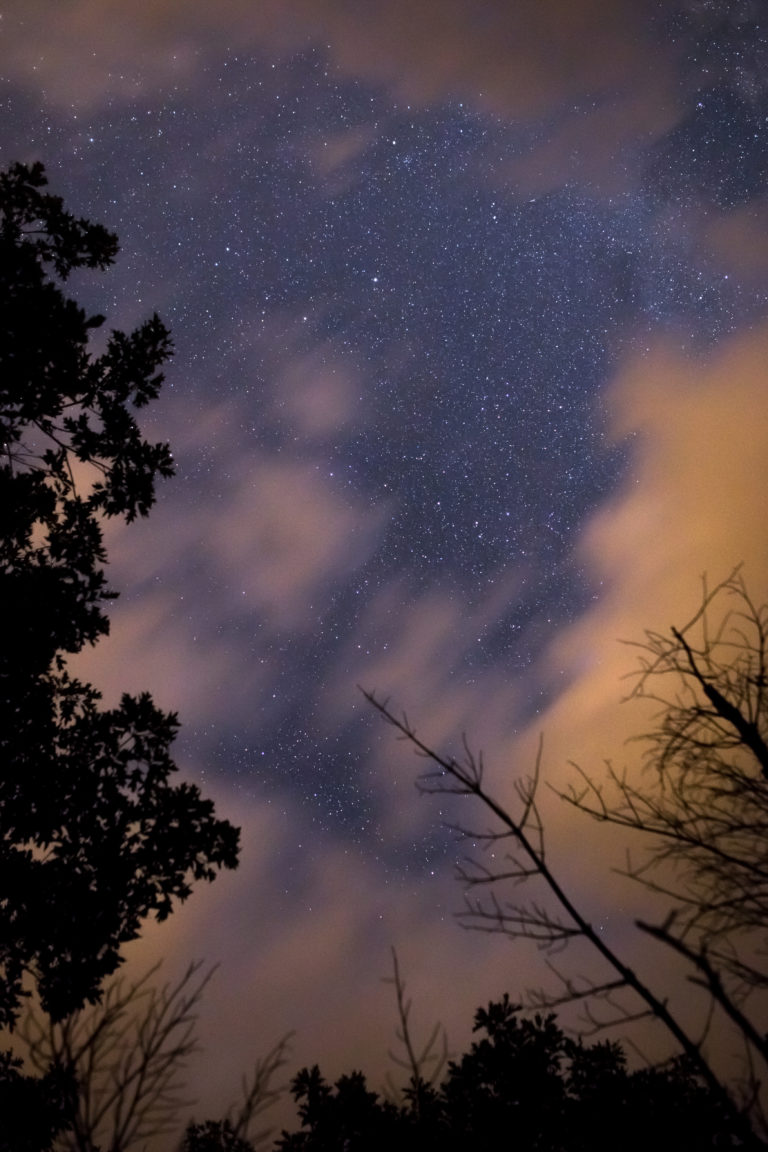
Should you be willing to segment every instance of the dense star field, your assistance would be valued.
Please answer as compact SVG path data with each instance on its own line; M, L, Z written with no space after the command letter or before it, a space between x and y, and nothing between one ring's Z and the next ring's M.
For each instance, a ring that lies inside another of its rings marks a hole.
M243 828L244 864L145 941L138 953L222 958L217 1022L230 1028L226 1059L205 1087L214 1094L280 1032L296 1026L304 1059L385 1060L391 1005L379 983L395 943L426 1008L451 1023L487 995L510 991L537 965L453 927L455 836L441 827L439 806L413 797L415 765L361 699L357 684L390 696L436 742L482 745L503 791L528 764L540 729L547 733L545 770L565 780L568 758L626 756L621 741L638 723L618 708L633 656L615 642L692 615L704 570L716 581L742 560L758 595L765 586L766 365L768 304L768 21L762 3L716 2L573 4L382 4L377 12L331 0L177 5L31 1L3 13L1 162L42 160L66 206L118 232L122 252L109 274L72 277L73 295L123 329L159 311L176 345L163 396L145 427L172 444L177 470L148 522L107 532L116 602L111 637L81 663L106 695L146 688L182 719L177 760ZM558 846L607 925L619 899L595 887L594 831L563 824Z

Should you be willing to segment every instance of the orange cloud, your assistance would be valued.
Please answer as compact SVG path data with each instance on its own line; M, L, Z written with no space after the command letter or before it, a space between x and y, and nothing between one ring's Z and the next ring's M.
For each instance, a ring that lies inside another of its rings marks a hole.
M586 527L579 546L579 556L602 587L595 606L558 635L544 656L551 675L562 675L569 686L540 720L545 735L546 769L558 784L574 777L567 764L572 759L599 776L606 757L619 765L636 762L638 748L624 742L647 729L656 707L634 701L621 704L632 685L625 678L636 670L636 654L619 641L641 641L647 628L662 630L688 621L700 603L704 573L712 587L742 561L748 586L758 602L768 596L768 537L765 532L765 491L768 484L768 327L726 342L710 359L687 355L668 341L627 363L607 396L616 440L628 440L632 447L632 462L624 488L601 508Z

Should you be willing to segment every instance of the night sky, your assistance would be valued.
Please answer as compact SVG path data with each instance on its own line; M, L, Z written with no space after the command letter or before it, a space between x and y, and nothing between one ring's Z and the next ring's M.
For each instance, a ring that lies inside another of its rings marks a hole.
M69 208L117 231L122 253L108 274L72 277L72 294L115 326L129 329L156 310L171 327L176 350L161 401L147 415L146 432L171 442L178 468L145 524L108 528L111 582L120 592L110 637L78 664L106 695L146 689L182 719L177 761L243 829L244 861L133 950L135 964L164 953L170 968L200 954L221 964L203 1037L216 1057L201 1089L212 1110L236 1094L241 1069L288 1028L298 1029L295 1063L318 1060L332 1074L356 1065L382 1070L394 1025L391 991L380 983L395 944L425 1024L438 1015L461 1044L477 1003L538 979L538 957L460 930L451 918L462 897L451 873L464 848L442 825L440 807L412 790L420 766L366 707L358 683L391 698L432 742L454 748L464 732L484 752L497 792L508 799L543 730L547 779L567 782L571 758L598 769L604 758L632 760L622 742L644 719L621 702L634 656L617 641L686 621L697 605L704 571L714 583L741 561L755 597L766 593L768 462L768 6L759 0L451 2L284 0L128 4L121 0L14 0L1 11L0 161L41 161ZM551 813L553 849L595 915L631 944L618 912L632 903L608 872L622 857L556 804Z

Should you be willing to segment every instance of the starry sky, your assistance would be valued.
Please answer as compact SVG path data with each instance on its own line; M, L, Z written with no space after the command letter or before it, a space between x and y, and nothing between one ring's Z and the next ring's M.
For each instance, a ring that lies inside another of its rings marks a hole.
M569 760L632 759L623 744L644 718L622 702L634 658L618 641L686 620L699 602L702 572L717 581L741 561L754 595L766 593L765 489L768 478L768 11L759 0L519 0L391 0L221 0L219 4L90 0L28 0L4 5L0 22L0 161L42 161L68 207L117 231L122 252L109 274L72 277L74 295L124 329L158 311L172 329L176 349L162 398L147 415L146 433L171 441L178 468L145 524L107 527L112 585L120 591L109 639L79 661L106 697L147 688L182 720L177 761L243 829L243 863L133 948L132 964L164 954L170 967L200 955L222 963L202 1031L217 1060L198 1087L209 1111L236 1094L241 1069L289 1028L297 1029L295 1062L319 1060L331 1074L359 1065L383 1070L395 1020L390 990L380 984L395 944L423 1020L441 1018L461 1044L477 1003L537 981L542 961L503 942L460 932L451 915L462 899L452 869L464 849L440 821L447 813L412 789L420 766L366 707L358 683L390 697L436 745L483 747L496 792L509 799L543 731L547 779L567 782ZM631 948L631 927L618 914L633 902L609 876L613 847L554 803L548 817L557 854L587 906Z

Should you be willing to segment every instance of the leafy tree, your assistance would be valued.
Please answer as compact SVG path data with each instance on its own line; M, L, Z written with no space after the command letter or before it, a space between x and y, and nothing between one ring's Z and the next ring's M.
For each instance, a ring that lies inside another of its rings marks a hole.
M552 1014L522 1017L507 996L476 1014L475 1031L485 1033L459 1061L451 1062L439 1087L422 1087L417 1107L413 1083L405 1105L397 1106L370 1091L361 1073L341 1077L332 1088L316 1068L301 1071L291 1086L299 1107L302 1130L284 1134L276 1146L282 1152L366 1152L397 1147L405 1152L464 1152L468 1148L482 1152L498 1148L500 1140L524 1152L611 1152L619 1145L630 1152L644 1152L650 1146L699 1152L730 1146L732 1132L719 1100L681 1060L661 1069L629 1071L620 1045L606 1042L586 1046L563 1033Z
M283 1152L324 1152L331 1149L346 1149L350 1152L384 1152L397 1142L401 1148L408 1149L414 1147L408 1110L381 1098L368 1089L364 1075L358 1071L340 1077L333 1090L323 1078L318 1067L303 1069L293 1080L292 1089L304 1131L291 1135L285 1132L275 1146Z
M237 1135L231 1122L227 1120L221 1121L208 1121L190 1124L187 1129L182 1147L182 1152L254 1152L252 1144Z
M22 1061L7 1050L0 1054L0 1152L38 1152L49 1149L55 1137L68 1128L75 1107L77 1084L73 1071L56 1064L51 1065L40 1078L25 1075L22 1070Z
M0 751L0 1026L13 1027L30 978L44 1010L56 1021L99 997L101 982L120 965L120 947L137 936L144 917L165 918L197 879L212 879L218 868L236 866L239 831L215 816L213 806L192 783L172 783L175 767L169 750L177 729L177 718L156 708L148 694L124 697L117 708L102 710L98 690L69 674L66 660L109 631L104 605L114 594L106 588L102 517L144 517L153 505L156 479L173 474L169 446L144 440L135 413L158 395L171 345L167 330L156 315L130 334L112 331L99 355L90 350L90 335L103 324L102 316L88 316L61 288L75 268L108 268L118 249L115 235L65 211L60 198L47 194L44 167L17 165L0 174L0 630Z
M514 1132L520 1148L561 1149L571 1152L606 1152L616 1147L619 1132L621 1147L631 1152L652 1146L693 1150L717 1148L732 1134L721 1103L683 1059L663 1068L629 1071L622 1048L612 1041L587 1045L569 1036L557 1025L553 1014L522 1017L507 997L476 1014L475 1030L486 1033L457 1064L452 1064L442 1090L445 1101L444 1120L454 1142L447 1147L494 1147L499 1133Z
M656 728L646 737L646 772L632 775L610 769L606 785L581 771L579 784L561 796L582 812L646 838L647 854L626 868L626 874L669 902L667 915L657 924L638 919L635 926L682 957L689 966L689 980L706 994L698 1033L683 1025L669 996L655 991L580 910L547 854L543 822L537 798L540 758L531 777L517 782L518 810L500 803L488 788L483 761L465 746L461 759L441 754L421 741L412 725L369 692L365 696L432 767L418 782L422 791L472 796L494 817L493 827L480 831L462 829L462 834L489 851L487 857L468 862L459 872L468 892L462 919L466 925L532 942L552 957L574 941L587 942L600 966L592 976L563 971L562 960L548 962L557 986L530 990L526 1003L545 1011L573 1002L581 1006L585 1025L593 1033L649 1018L663 1025L695 1074L712 1094L744 1146L765 1147L754 1131L768 1132L761 1105L759 1063L768 1063L763 1013L768 982L764 960L768 937L768 859L765 834L768 817L768 607L754 604L738 571L704 597L702 606L685 627L665 633L649 632L643 642L640 675L634 694L654 699L660 707ZM715 1069L707 1037L717 1018L743 1046L742 1075L733 1074L738 1062ZM714 609L725 600L727 609L718 617Z

